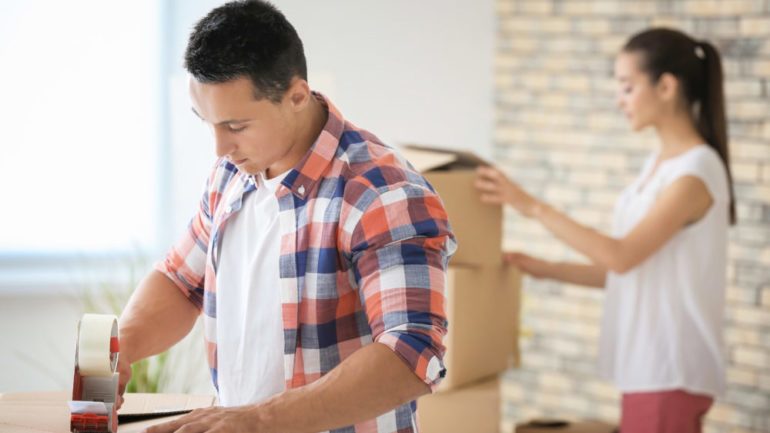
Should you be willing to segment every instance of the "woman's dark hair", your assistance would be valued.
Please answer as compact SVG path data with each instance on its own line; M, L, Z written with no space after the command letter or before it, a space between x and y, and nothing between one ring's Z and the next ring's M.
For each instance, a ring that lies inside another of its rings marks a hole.
M184 67L201 83L220 83L243 77L251 78L257 98L279 103L295 76L307 80L306 61L302 43L295 29L275 6L263 0L242 0L227 3L214 9L198 22L190 35L184 58Z
M730 223L735 224L736 220L735 201L729 155L723 84L723 74L720 56L716 48L707 41L697 41L680 31L663 28L657 28L644 31L633 36L624 46L623 51L631 53L641 53L641 69L648 73L653 83L657 82L664 73L670 73L678 79L686 102L694 109L696 125L699 132L721 157L727 171L730 193Z

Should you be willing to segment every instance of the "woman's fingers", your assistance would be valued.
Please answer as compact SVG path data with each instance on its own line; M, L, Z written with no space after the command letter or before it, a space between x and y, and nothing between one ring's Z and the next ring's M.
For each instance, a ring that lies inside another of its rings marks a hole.
M525 254L517 252L508 252L504 254L504 261L509 264L516 265L520 264L529 257Z
M502 204L504 201L502 194L502 189L498 178L497 178L492 174L497 171L488 167L478 167L476 180L474 182L474 186L480 193L479 197L482 203L487 204Z
M479 190L483 192L493 191L497 191L500 189L500 185L497 183L484 178L477 178L474 183L475 187Z
M547 262L523 253L515 252L510 252L508 253L504 253L504 261L508 264L515 267L519 270L536 278L541 278L545 276L545 268Z
M481 176L493 178L497 178L501 176L499 170L493 167L489 166L478 166L476 170L477 174Z
M482 203L487 204L501 204L504 202L503 201L502 197L498 194L481 194L479 197Z

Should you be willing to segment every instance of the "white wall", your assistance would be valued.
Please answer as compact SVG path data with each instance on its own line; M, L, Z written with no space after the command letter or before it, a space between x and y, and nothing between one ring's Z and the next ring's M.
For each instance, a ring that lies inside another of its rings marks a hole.
M77 323L82 312L82 307L76 299L66 296L2 296L0 300L0 358L0 393L15 391L65 390L70 388L72 383Z

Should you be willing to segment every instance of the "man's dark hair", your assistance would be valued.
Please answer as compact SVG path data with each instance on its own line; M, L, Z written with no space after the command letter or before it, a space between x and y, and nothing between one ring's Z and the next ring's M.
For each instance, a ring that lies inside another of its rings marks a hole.
M230 2L214 9L196 24L190 36L186 50L184 66L200 83L221 83L242 77L249 77L253 84L256 98L279 102L288 88L294 76L307 80L306 62L302 43L295 29L275 6L263 0L241 0Z

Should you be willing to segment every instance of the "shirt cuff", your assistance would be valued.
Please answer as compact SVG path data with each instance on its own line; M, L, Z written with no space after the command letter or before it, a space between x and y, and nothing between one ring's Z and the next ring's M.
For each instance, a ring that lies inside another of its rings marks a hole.
M390 330L379 335L375 341L388 347L395 352L420 379L429 386L433 393L447 373L442 359L444 350L442 345L438 354L428 334L411 331Z
M181 275L170 266L167 260L158 261L154 266L154 269L162 273L171 280L174 284L198 310L202 310L203 306L203 290L192 285Z

